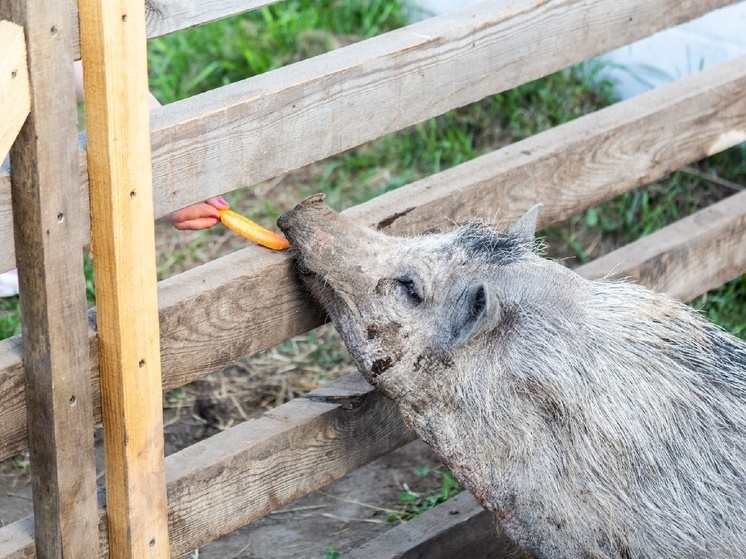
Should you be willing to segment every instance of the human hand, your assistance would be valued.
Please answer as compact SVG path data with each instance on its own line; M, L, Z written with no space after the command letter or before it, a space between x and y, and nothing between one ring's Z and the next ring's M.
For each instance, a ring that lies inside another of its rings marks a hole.
M229 209L230 205L221 197L211 198L202 203L195 204L168 214L166 218L171 225L178 230L198 230L210 228L220 221L218 210Z

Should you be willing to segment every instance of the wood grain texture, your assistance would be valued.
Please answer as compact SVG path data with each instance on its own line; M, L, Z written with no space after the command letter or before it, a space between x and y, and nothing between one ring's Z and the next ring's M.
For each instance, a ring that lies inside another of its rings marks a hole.
M498 534L495 518L483 509L470 493L463 492L444 503L408 521L390 529L359 547L344 553L344 559L368 559L374 557L378 559L452 559L456 557L474 559L520 559L524 557L515 547Z
M277 408L257 419L250 420L166 458L168 485L171 556L176 558L336 480L387 452L412 441L415 435L406 429L396 408L356 374L327 386L322 394L296 399ZM28 519L0 529L0 559L33 557L33 535L28 532ZM102 523L101 559L108 557L104 524Z
M663 2L603 0L589 4L584 0L495 0L432 19L154 110L151 130L156 218L172 211L243 186L260 182L436 115L547 74L594 55L729 3L734 0L667 1ZM5 243L2 200L3 180L0 172L0 270L12 267L12 255L3 251ZM573 42L560 42L559 36L577 37Z
M627 278L684 300L690 300L746 272L746 190L729 197L679 221L578 268L578 273L589 278ZM713 258L709 255L723 255L723 258Z
M728 3L722 0L687 1L611 0L497 0L484 2L166 106L154 114L152 136L156 191L156 216L219 194L271 178L464 105L540 77Z
M509 224L537 201L544 202L540 225L548 225L613 196L658 178L704 156L734 137L733 131L746 130L746 65L745 57L570 122L459 166L385 194L346 212L357 220L399 235L452 227L452 221L479 215L496 216ZM166 390L178 387L241 358L267 348L320 324L324 316L311 304L295 278L287 256L252 246L159 283L163 385ZM0 395L0 457L8 457L23 449L23 434L16 431L24 421L22 382L17 381L18 370L17 342L0 341L0 381L11 388ZM727 262L728 255L710 255L713 261Z
M28 0L0 3L0 17L22 25L27 39L27 59L31 96L30 113L11 151L12 177L12 202L15 225L14 233L18 260L23 339L28 442L30 453L37 557L94 559L97 555L97 515L88 342L83 267L84 222L79 203L78 152L76 139L77 123L68 4L66 0Z
M81 39L88 134L88 170L90 181L92 251L96 282L97 316L106 478L106 496L109 544L112 556L118 559L166 559L169 555L165 477L163 463L164 450L160 358L150 146L145 24L142 0L79 0Z
M30 95L26 57L25 39L22 27L7 21L0 21L0 109L3 115L3 122L0 128L0 160L4 159L17 136L30 110Z
M200 25L276 3L280 0L144 0L144 6L146 17L147 36L149 40L154 38ZM74 39L74 55L76 59L80 59L80 43L78 29L76 24ZM77 22L77 13L75 13L75 19Z
M176 2L172 0L145 0L145 7L148 38L153 38L213 21L223 18L252 10L275 3L280 0L183 0Z

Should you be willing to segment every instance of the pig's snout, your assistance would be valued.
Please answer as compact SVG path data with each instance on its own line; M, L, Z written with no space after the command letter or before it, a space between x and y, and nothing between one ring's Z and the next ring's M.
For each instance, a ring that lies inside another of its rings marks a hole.
M277 223L278 226L288 238L292 244L303 241L303 233L310 231L312 223L317 222L322 217L324 213L331 213L331 211L324 203L325 196L322 192L308 197L295 206L295 207L278 218Z

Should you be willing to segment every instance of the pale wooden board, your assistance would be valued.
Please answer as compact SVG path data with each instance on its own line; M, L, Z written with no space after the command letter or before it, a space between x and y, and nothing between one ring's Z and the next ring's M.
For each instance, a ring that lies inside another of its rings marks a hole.
M656 179L721 147L734 136L732 132L746 129L746 98L740 93L746 86L746 59L740 59L581 118L465 164L401 188L348 211L348 215L373 226L388 223L387 230L397 234L420 232L452 226L450 221L488 212L509 224L537 201L545 203L540 218L543 227L610 197ZM161 282L159 289L164 390L175 388L241 358L281 342L319 324L322 318L295 279L287 256L257 247L251 247ZM0 342L0 358L7 364L0 368L0 381L11 388L0 396L0 459L23 449L18 426L24 424L22 385L15 380L19 370L14 341ZM2 358L4 347L11 355Z
M406 522L394 527L359 547L344 553L344 559L423 559L451 559L455 558L484 559L520 559L524 557L517 549L498 533L495 518L483 509L470 493L463 492L444 503Z
M97 512L88 343L83 267L84 226L79 200L77 129L77 110L74 87L68 2L64 0L30 0L0 3L0 17L22 25L28 42L26 59L31 90L30 113L11 151L13 188L12 199L18 260L25 368L25 401L28 412L28 428L37 551L41 557L75 557L91 559L97 556Z
M326 485L387 452L414 440L414 434L406 429L396 408L356 374L325 387L324 394L314 398L298 398L267 413L260 418L248 421L166 458L169 505L169 525L172 557L179 557L284 505ZM0 559L33 557L33 534L28 531L28 519L0 528ZM102 522L100 557L107 558L106 533ZM335 398L337 383L341 402ZM337 403L324 403L324 397Z
M0 160L4 159L26 119L30 110L30 94L26 61L26 52L23 28L8 21L0 21L0 110L3 116L3 121L0 127Z
M152 135L156 217L160 217L174 210L225 192L270 178L444 112L539 77L641 37L733 2L733 0L665 1L660 2L603 0L590 3L583 0L494 0L444 15L164 107L153 112ZM12 254L4 254L3 209L0 205L0 270L12 266ZM556 35L575 38L563 43ZM0 204L4 185L0 175Z
M165 476L163 462L164 450L159 332L150 150L145 18L142 0L79 0L81 40L88 135L88 171L90 178L92 253L96 283L97 317L106 479L106 498L109 539L112 555L118 559L164 559L169 557Z
M145 6L148 38L153 38L213 21L273 4L280 0L183 0L176 2L172 0L145 0Z
M278 0L144 0L144 6L146 15L147 37L150 39L252 10L278 2ZM76 60L80 58L79 32L76 25L74 40L74 55Z
M656 290L671 294L680 299L689 300L746 272L746 191L733 195L669 226L578 268L578 273L589 278L627 278L646 285L654 285Z

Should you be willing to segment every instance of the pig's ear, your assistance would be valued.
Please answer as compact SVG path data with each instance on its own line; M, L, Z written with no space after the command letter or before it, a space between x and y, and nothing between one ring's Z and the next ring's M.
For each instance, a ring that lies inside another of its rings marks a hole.
M542 204L536 204L525 213L518 221L511 231L519 237L533 239L535 235L538 215L543 206Z
M451 329L453 342L457 345L463 345L473 336L485 319L489 310L489 294L487 286L482 283L478 283L467 288L459 299L458 307L453 314L453 321L451 325Z

